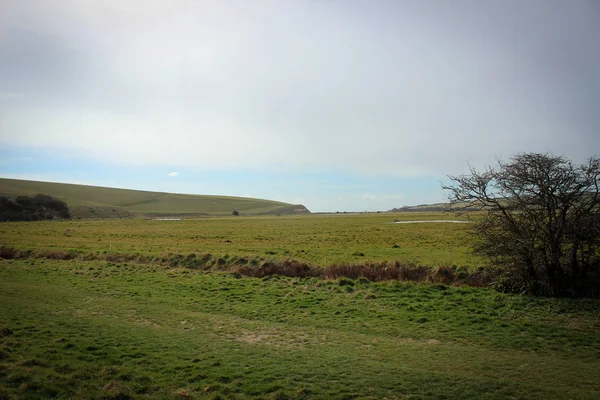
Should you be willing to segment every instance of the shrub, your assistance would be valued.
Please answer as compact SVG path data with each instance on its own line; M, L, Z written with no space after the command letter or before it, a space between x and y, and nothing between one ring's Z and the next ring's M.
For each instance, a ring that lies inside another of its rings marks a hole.
M473 251L488 259L491 264L502 270L503 277L494 283L499 290L542 295L563 296L587 296L594 297L600 295L600 202L600 158L593 156L585 164L577 166L565 157L538 153L523 153L513 157L507 162L498 160L497 166L478 171L471 167L469 173L459 176L449 176L451 184L441 186L450 192L449 200L454 204L482 211L482 217L471 226L474 240Z
M63 218L67 219L70 218L69 210L65 202L55 199L48 195L42 194L37 194L32 198L25 196L19 196L12 200L5 196L0 196L0 221L32 221L46 219Z
M429 281L435 283L440 283L449 284L453 283L455 279L454 270L452 267L446 266L440 266L430 271L428 278Z

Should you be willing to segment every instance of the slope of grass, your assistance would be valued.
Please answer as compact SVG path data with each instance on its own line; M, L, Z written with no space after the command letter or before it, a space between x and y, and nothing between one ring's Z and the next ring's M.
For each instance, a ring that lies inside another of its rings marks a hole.
M304 207L276 201L237 197L176 194L90 186L69 184L6 179L0 178L0 195L6 195L12 197L20 195L26 195L30 196L39 193L48 194L66 202L70 208L78 208L77 214L86 217L94 217L92 210L101 207L115 209L115 215L119 215L118 211L141 214L156 214L183 215L187 214L204 215L230 215L234 209L246 214L280 213L285 214L292 213L297 209L304 209Z
M403 283L377 283L284 278L240 279L235 275L101 262L30 260L0 260L0 398L79 398L104 399L154 398L317 399L480 399L595 399L600 397L600 309L597 301L543 299L505 295L482 289L444 287Z

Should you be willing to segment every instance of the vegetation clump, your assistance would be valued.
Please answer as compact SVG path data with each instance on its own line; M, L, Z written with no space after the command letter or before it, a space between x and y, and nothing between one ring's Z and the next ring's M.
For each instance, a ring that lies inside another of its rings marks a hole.
M57 218L70 219L70 214L69 209L66 203L62 201L45 194L38 194L33 197L23 196L19 196L14 199L11 199L5 196L0 196L0 221L32 221L45 220Z
M591 157L586 164L576 166L566 158L547 154L528 153L515 156L508 162L498 161L497 167L488 167L483 173L471 168L469 175L450 176L452 184L442 187L450 191L450 199L453 204L477 209L483 212L483 217L473 224L474 251L487 259L502 272L502 277L494 286L504 291L550 296L579 296L600 297L600 158Z
M434 267L414 264L405 264L397 261L393 263L383 262L367 262L355 264L334 264L326 266L319 266L287 258L276 260L265 260L261 258L235 257L216 257L210 254L187 254L171 253L161 256L155 256L136 253L118 253L114 252L86 253L75 250L27 250L4 246L0 246L0 259L22 259L75 260L84 261L106 261L110 263L135 263L143 265L157 265L172 268L183 268L192 270L215 271L228 271L242 277L261 278L279 276L297 278L317 278L334 281L339 280L341 287L355 280L361 283L393 281L403 281L484 287L501 278L495 269L469 269L465 267L445 266Z

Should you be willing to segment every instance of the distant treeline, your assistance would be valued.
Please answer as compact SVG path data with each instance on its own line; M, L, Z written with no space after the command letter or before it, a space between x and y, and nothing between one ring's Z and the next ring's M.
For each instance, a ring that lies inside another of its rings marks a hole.
M68 207L65 202L56 199L48 195L42 194L38 194L33 197L21 196L11 199L6 196L0 196L0 222L13 221L31 221L46 220L58 218L66 219L70 218L70 213Z

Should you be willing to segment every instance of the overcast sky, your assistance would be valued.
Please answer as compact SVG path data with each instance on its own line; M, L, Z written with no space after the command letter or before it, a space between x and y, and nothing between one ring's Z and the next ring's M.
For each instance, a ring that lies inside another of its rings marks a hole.
M241 195L302 203L313 211L384 210L404 205L438 202L446 198L438 183L448 175L464 172L468 163L480 167L493 163L497 155L506 158L519 152L552 152L580 162L600 151L600 2L595 0L413 0L239 0L0 0L0 176L186 193Z

